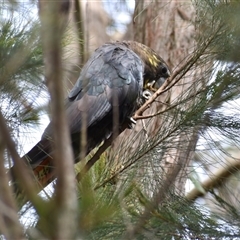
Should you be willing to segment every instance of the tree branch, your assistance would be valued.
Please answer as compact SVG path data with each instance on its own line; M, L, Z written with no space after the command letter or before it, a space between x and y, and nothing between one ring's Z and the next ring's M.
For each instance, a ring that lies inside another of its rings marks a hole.
M0 127L1 133L6 145L9 152L14 162L13 170L14 174L17 178L19 181L20 185L26 194L27 197L38 210L39 208L43 202L43 200L38 196L37 195L37 191L35 187L35 185L31 176L29 170L25 164L26 163L22 161L15 148L15 144L11 137L3 116L0 110Z
M54 148L55 148L53 160L55 167L57 181L55 194L54 222L52 222L54 231L50 231L53 233L55 239L73 239L76 233L77 201L75 187L75 179L73 155L70 138L69 129L67 123L64 104L64 95L62 73L62 50L61 41L64 28L63 26L66 22L66 13L61 11L62 3L64 2L52 1L47 1L47 2L40 0L39 2L41 11L40 12L40 17L42 25L42 34L43 48L45 60L46 82L51 97L52 113L52 119L54 134Z
M197 198L202 197L209 191L224 184L227 180L227 179L240 170L240 161L239 159L236 161L230 161L225 167L220 169L212 176L207 179L201 183L201 187L206 191L205 193L200 190L196 188L192 189L190 192L189 191L185 197L187 200L191 201L195 201Z
M1 217L0 224L0 233L4 235L6 239L22 239L23 237L23 230L18 218L16 202L14 200L14 195L10 185L9 187L9 183L10 181L8 175L6 174L6 170L4 166L4 152L5 142L2 140L4 139L2 135L0 135L0 174L1 178L0 185L0 219Z

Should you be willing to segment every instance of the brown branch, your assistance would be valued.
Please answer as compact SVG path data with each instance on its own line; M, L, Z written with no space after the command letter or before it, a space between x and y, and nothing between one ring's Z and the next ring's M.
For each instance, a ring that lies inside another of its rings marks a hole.
M54 215L51 224L54 231L51 231L54 239L73 239L76 232L77 197L76 199L74 164L69 131L66 116L64 105L64 89L62 75L62 52L61 41L63 32L63 28L62 24L67 21L65 13L64 16L61 11L61 3L57 1L44 1L40 0L39 2L41 11L40 14L44 57L45 61L45 70L46 82L51 98L54 145L55 150L54 153L53 160L55 167L57 181L55 193L55 205L53 211Z
M81 171L77 174L76 178L78 181L82 181L81 180L84 176L90 169L99 159L102 153L111 145L112 141L112 137L111 137L106 140L105 141L102 146L100 146L96 153L93 156L86 164Z
M192 62L192 58L188 61L181 67L175 71L174 72L164 83L152 96L152 97L145 102L143 106L142 106L136 111L134 116L133 117L135 120L139 118L139 116L142 116L143 112L147 110L156 99L158 97L163 93L167 91L171 88L178 82L182 79L180 78L184 75L181 75L181 77L179 77L173 82L174 79ZM171 83L173 84L170 84Z
M0 174L1 178L0 185L0 216L1 220L0 227L0 233L4 235L6 239L22 239L23 237L23 230L21 225L19 222L16 203L14 200L14 196L13 192L9 183L10 181L5 169L4 164L4 150L5 144L3 140L3 136L1 134L0 139Z
M16 150L14 141L12 139L9 132L3 116L0 110L0 128L2 136L5 142L7 148L14 162L13 171L14 174L19 182L21 187L24 191L27 197L38 210L40 205L41 207L43 203L43 201L38 195L37 197L37 192L32 178L29 172L29 169L21 159Z
M81 180L85 174L89 171L92 166L97 162L104 151L110 146L117 136L111 135L108 139L104 141L104 142L99 148L95 154L93 156L86 164L81 171L77 174L76 178L78 181L82 181ZM118 130L118 135L119 135L128 127L128 123L126 122L127 123L123 125L121 129Z
M150 99L145 102L143 106L142 106L136 111L134 117L132 118L136 119L140 116L142 116L143 112L149 108L150 108L150 106L156 99L159 96L163 93L171 89L175 84L181 80L181 79L185 74L191 67L195 62L194 60L193 62L193 57L189 57L191 58L187 61L180 67L176 70L174 72L164 83L152 96ZM173 80L179 75L180 75L174 82ZM200 56L199 54L198 58ZM184 70L187 69L187 71ZM182 73L183 72L185 73Z
M225 167L220 169L212 176L207 179L201 183L201 187L206 191L205 193L200 190L197 188L195 188L188 193L187 194L185 197L187 200L191 201L195 201L197 198L202 197L209 191L224 184L227 180L227 179L240 170L240 160L236 160L238 161L232 161Z

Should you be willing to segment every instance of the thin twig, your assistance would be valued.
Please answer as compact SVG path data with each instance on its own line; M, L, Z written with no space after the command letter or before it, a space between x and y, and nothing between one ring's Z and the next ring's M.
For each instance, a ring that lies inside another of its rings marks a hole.
M92 166L97 162L104 151L110 146L117 136L115 136L111 135L108 139L104 141L104 142L99 148L95 154L93 156L86 164L81 171L77 174L76 178L78 181L82 181L81 180L85 174L89 171ZM127 123L123 125L121 129L118 130L119 136L127 127Z
M111 145L112 141L112 137L108 138L108 139L104 141L103 145L99 147L99 148L95 154L93 156L86 164L81 171L77 174L76 178L78 181L82 181L81 180L84 176L90 169L98 160L103 152Z

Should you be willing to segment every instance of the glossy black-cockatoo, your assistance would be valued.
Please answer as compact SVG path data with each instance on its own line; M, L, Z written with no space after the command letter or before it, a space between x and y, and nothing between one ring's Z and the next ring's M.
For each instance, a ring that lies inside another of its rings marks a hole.
M75 85L70 92L66 101L66 114L71 136L73 150L75 158L75 162L78 162L81 151L81 131L85 120L87 136L87 142L85 152L87 154L94 148L98 146L101 142L109 138L113 133L114 124L118 124L117 128L121 133L121 127L125 124L131 125L131 118L134 112L143 102L144 91L148 89L148 85L158 89L169 76L170 72L168 66L158 54L148 47L142 44L132 41L120 42L107 43L97 49L92 55L83 68ZM21 159L25 160L32 169L36 179L41 187L45 187L50 182L54 179L54 170L52 158L53 155L52 140L53 133L51 121L43 134L41 140Z

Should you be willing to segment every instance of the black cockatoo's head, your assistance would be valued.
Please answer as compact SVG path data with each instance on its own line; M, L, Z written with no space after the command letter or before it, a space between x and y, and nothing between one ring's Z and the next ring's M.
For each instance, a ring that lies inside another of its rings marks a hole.
M147 46L137 42L132 41L128 41L124 42L128 48L129 48L133 51L140 57L144 64L144 85L143 90L147 90L158 89L165 81L170 75L170 70L169 68L163 59L153 50Z

